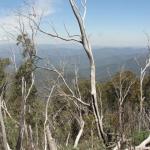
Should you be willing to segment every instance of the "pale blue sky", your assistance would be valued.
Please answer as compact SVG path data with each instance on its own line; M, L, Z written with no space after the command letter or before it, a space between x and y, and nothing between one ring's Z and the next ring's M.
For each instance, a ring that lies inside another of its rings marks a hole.
M86 22L87 30L90 36L91 42L92 40L93 45L108 46L146 46L146 38L144 32L150 33L150 0L88 0L88 6L87 4L88 9L87 13ZM47 16L47 20L51 20L59 32L64 33L63 23L65 23L71 32L74 33L78 32L78 29L72 14L69 4L68 0L39 0L37 1L45 2L45 6L50 5L51 12L49 16ZM22 7L23 0L0 0L0 18L5 18L4 16L10 11ZM45 28L49 29L49 26L46 25ZM46 42L50 42L47 39ZM46 2L50 1L50 3Z

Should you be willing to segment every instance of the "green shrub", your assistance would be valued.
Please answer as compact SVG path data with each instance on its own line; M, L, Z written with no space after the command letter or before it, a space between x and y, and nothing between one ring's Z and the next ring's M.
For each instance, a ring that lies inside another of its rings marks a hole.
M144 142L144 138L145 139L149 136L150 132L148 131L142 131L140 132L135 132L133 135L133 144L136 145L140 144L143 140Z

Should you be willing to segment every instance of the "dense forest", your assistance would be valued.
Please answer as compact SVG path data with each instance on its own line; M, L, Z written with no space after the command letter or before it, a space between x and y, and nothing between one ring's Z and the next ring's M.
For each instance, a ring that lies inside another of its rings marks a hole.
M88 150L103 150L107 149L114 150L146 150L150 149L150 90L150 77L149 73L150 63L150 55L148 54L140 69L139 75L137 75L131 71L122 68L113 76L108 72L109 78L107 81L103 82L96 81L96 73L95 62L90 41L85 27L84 20L86 13L86 0L83 0L81 4L83 10L80 12L76 0L69 0L70 4L72 10L80 30L80 35L72 35L66 30L68 34L67 38L60 36L54 28L54 33L48 33L40 27L41 17L37 16L35 10L31 13L27 15L22 13L18 13L19 19L19 26L18 33L15 38L15 44L19 47L22 54L22 64L16 66L15 55L12 54L12 59L6 58L0 58L0 150L53 150L69 150L73 149ZM87 56L89 71L89 78L81 79L78 72L78 65L72 68L73 75L69 76L69 73L63 62L58 66L53 65L53 62L46 60L43 66L39 64L44 59L37 55L37 45L36 41L37 31L51 38L56 38L68 42L76 42L82 46ZM38 78L37 74L39 70L45 73L45 78ZM26 30L24 21L28 20L29 25ZM14 71L9 72L10 66L14 68Z
M83 132L80 140L78 144L78 149L105 149L102 141L99 141L92 108L76 101L76 97L80 96L84 101L86 103L90 103L91 98L90 95L90 82L87 80L80 80L76 73L73 81L64 77L62 78L56 73L56 78L53 72L48 74L49 80L45 80L45 87L43 87L43 92L36 90L39 88L32 84L33 77L32 72L36 77L36 69L34 68L36 65L34 59L32 61L28 58L18 69L15 73L8 74L5 69L10 63L9 59L0 59L0 74L1 96L1 114L3 118L7 140L11 149L17 149L16 145L21 137L20 134L21 130L19 126L22 120L25 122L22 145L26 149L44 149L45 138L43 134L46 134L44 129L47 124L50 129L50 135L55 139L58 149L72 149L83 126ZM106 82L101 83L97 82L96 86L97 88L98 104L101 109L103 116L104 129L110 142L115 144L121 135L124 135L129 140L128 145L138 145L149 136L149 101L150 97L149 93L150 83L150 76L146 75L143 82L143 96L145 97L143 105L144 105L142 117L142 125L139 119L141 93L140 92L140 78L130 71L122 70L111 77L111 79ZM3 139L1 136L1 149L3 149ZM23 95L28 97L24 103L23 99ZM124 101L121 107L120 100ZM22 90L26 90L24 94ZM46 119L45 113L47 113L47 117ZM2 129L2 121L1 123L1 131Z

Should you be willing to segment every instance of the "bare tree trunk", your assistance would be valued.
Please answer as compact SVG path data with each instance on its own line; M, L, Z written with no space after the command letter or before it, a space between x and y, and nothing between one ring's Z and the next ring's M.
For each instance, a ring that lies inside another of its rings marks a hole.
M145 99L143 92L143 82L145 77L146 69L148 68L144 68L143 71L141 68L140 82L140 108L139 121L139 133L141 130L142 122L143 108L144 99Z
M51 99L52 94L56 85L57 81L56 82L52 87L49 94L46 104L45 110L45 114L44 129L44 137L45 147L44 145L45 148L43 149L47 150L47 142L48 140L49 149L52 150L57 150L57 146L54 139L52 137L51 131L49 127L48 118L48 109L49 103ZM59 80L59 77L58 78Z
M140 145L136 146L135 150L150 150L150 145L149 147L150 143L150 135L148 138L143 141Z
M35 150L35 147L33 139L33 135L31 125L29 125L29 129L30 137L30 141L31 145L30 143L31 150Z
M24 129L25 133L26 141L26 145L28 146L30 141L29 140L28 129L26 124L24 124L25 131Z
M27 88L26 86L26 82L23 76L22 79L22 99L21 108L20 123L19 128L19 132L16 148L16 150L20 150L22 149L22 145L24 136L25 124L25 120L26 106L26 102L31 92L32 88L34 84L34 76L32 72L32 82L28 90L25 88Z
M142 116L144 112L143 111L143 104L145 99L143 91L143 84L145 77L147 71L150 66L150 53L148 57L146 60L146 62L144 68L141 68L140 77L140 112L139 116L140 114L139 119L139 133L141 131L142 123ZM149 48L149 44L148 46L148 50L150 50ZM149 39L148 40L149 42Z
M74 143L74 148L76 149L78 145L78 144L83 132L85 123L84 120L81 120L80 127L80 129Z
M2 94L0 97L0 123L2 132L3 144L4 150L10 150L7 140L6 132L5 128L4 119L3 121L2 107Z
M26 87L25 83L26 84L24 80L24 78L22 78L22 95L21 110L20 119L19 132L16 148L16 150L21 150L22 149L22 145L24 136L25 124L25 116L26 108L25 93L25 85Z
M82 44L83 47L87 55L89 61L90 67L90 74L91 94L91 105L93 109L95 119L97 126L97 128L100 140L102 139L104 144L107 145L107 136L104 131L103 128L103 124L102 117L100 114L97 100L96 83L96 71L94 59L92 49L89 41L88 36L85 29L85 24L84 22L86 14L86 9L87 11L86 4L87 0L81 0L81 6L84 10L83 11L83 15L82 15L78 6L77 5L77 1L75 0L69 0L71 7L78 24L80 31L80 35L74 36L75 35L71 36L67 31L69 38L65 38L60 36L59 35L56 31L55 34L50 33L46 32L40 28L39 24L33 19L31 17L25 16L28 18L33 21L33 22L38 30L38 31L54 38L57 38L66 41L71 41L76 42ZM76 37L80 38L78 39L74 38Z
M102 138L105 145L107 145L107 137L105 133L104 133L102 121L100 114L97 100L96 83L96 71L94 59L90 43L88 39L88 37L85 30L84 22L84 18L82 18L78 9L77 8L75 0L70 0L70 3L73 11L78 23L80 29L81 35L81 44L82 44L85 51L88 57L90 65L90 72L91 94L93 109L94 114L97 125L97 129L99 134L100 139ZM85 12L86 14L86 5L85 7ZM85 14L83 15L85 16Z
M39 150L39 139L38 130L38 126L36 122L36 150Z
M55 141L56 140L52 138L52 136L51 132L49 128L49 125L46 125L46 133L49 147L50 150L57 150L57 146Z
M123 112L123 108L122 104L119 104L119 129L121 141L123 140L123 133L124 135L123 130L123 122L122 118Z
M69 131L66 141L66 144L65 144L67 148L69 142L70 134L70 133Z
M25 124L25 113L26 105L24 99L22 100L21 109L20 121L19 130L19 134L16 147L16 150L21 150L22 149L22 145L24 136Z
M115 147L114 146L113 150L150 150L150 145L149 147L150 143L150 135L149 137L145 139L142 143L137 146L133 147L135 146L131 146L130 148L122 148L121 146L121 142L119 141ZM125 139L124 140L125 142Z

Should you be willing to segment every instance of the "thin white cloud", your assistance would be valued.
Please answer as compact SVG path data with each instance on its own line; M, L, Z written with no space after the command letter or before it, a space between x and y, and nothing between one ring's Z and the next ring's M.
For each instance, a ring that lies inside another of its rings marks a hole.
M2 42L7 41L8 41L8 38L6 36L2 36L0 39L0 41L4 41Z
M54 0L35 0L37 1L33 0L35 1L32 0L31 3L33 3L33 7L34 7L36 13L39 15L43 13L44 13L44 16L47 16L53 13L54 11L54 6L53 8Z
M13 9L13 10L8 8L7 10L1 9L0 12L0 41L2 42L4 38L4 36L7 37L3 34L6 34L6 32L4 31L10 32L13 32L16 27L18 27L18 17L16 15L16 11L24 12L22 13L24 14L33 13L35 12L37 16L41 15L41 13L43 17L47 17L51 15L51 14L55 12L55 10L54 6L57 1L58 0L28 0L27 3L28 4L20 4L20 6L22 7ZM26 26L28 24L28 20L24 18L24 22ZM5 31L3 30L5 29Z

